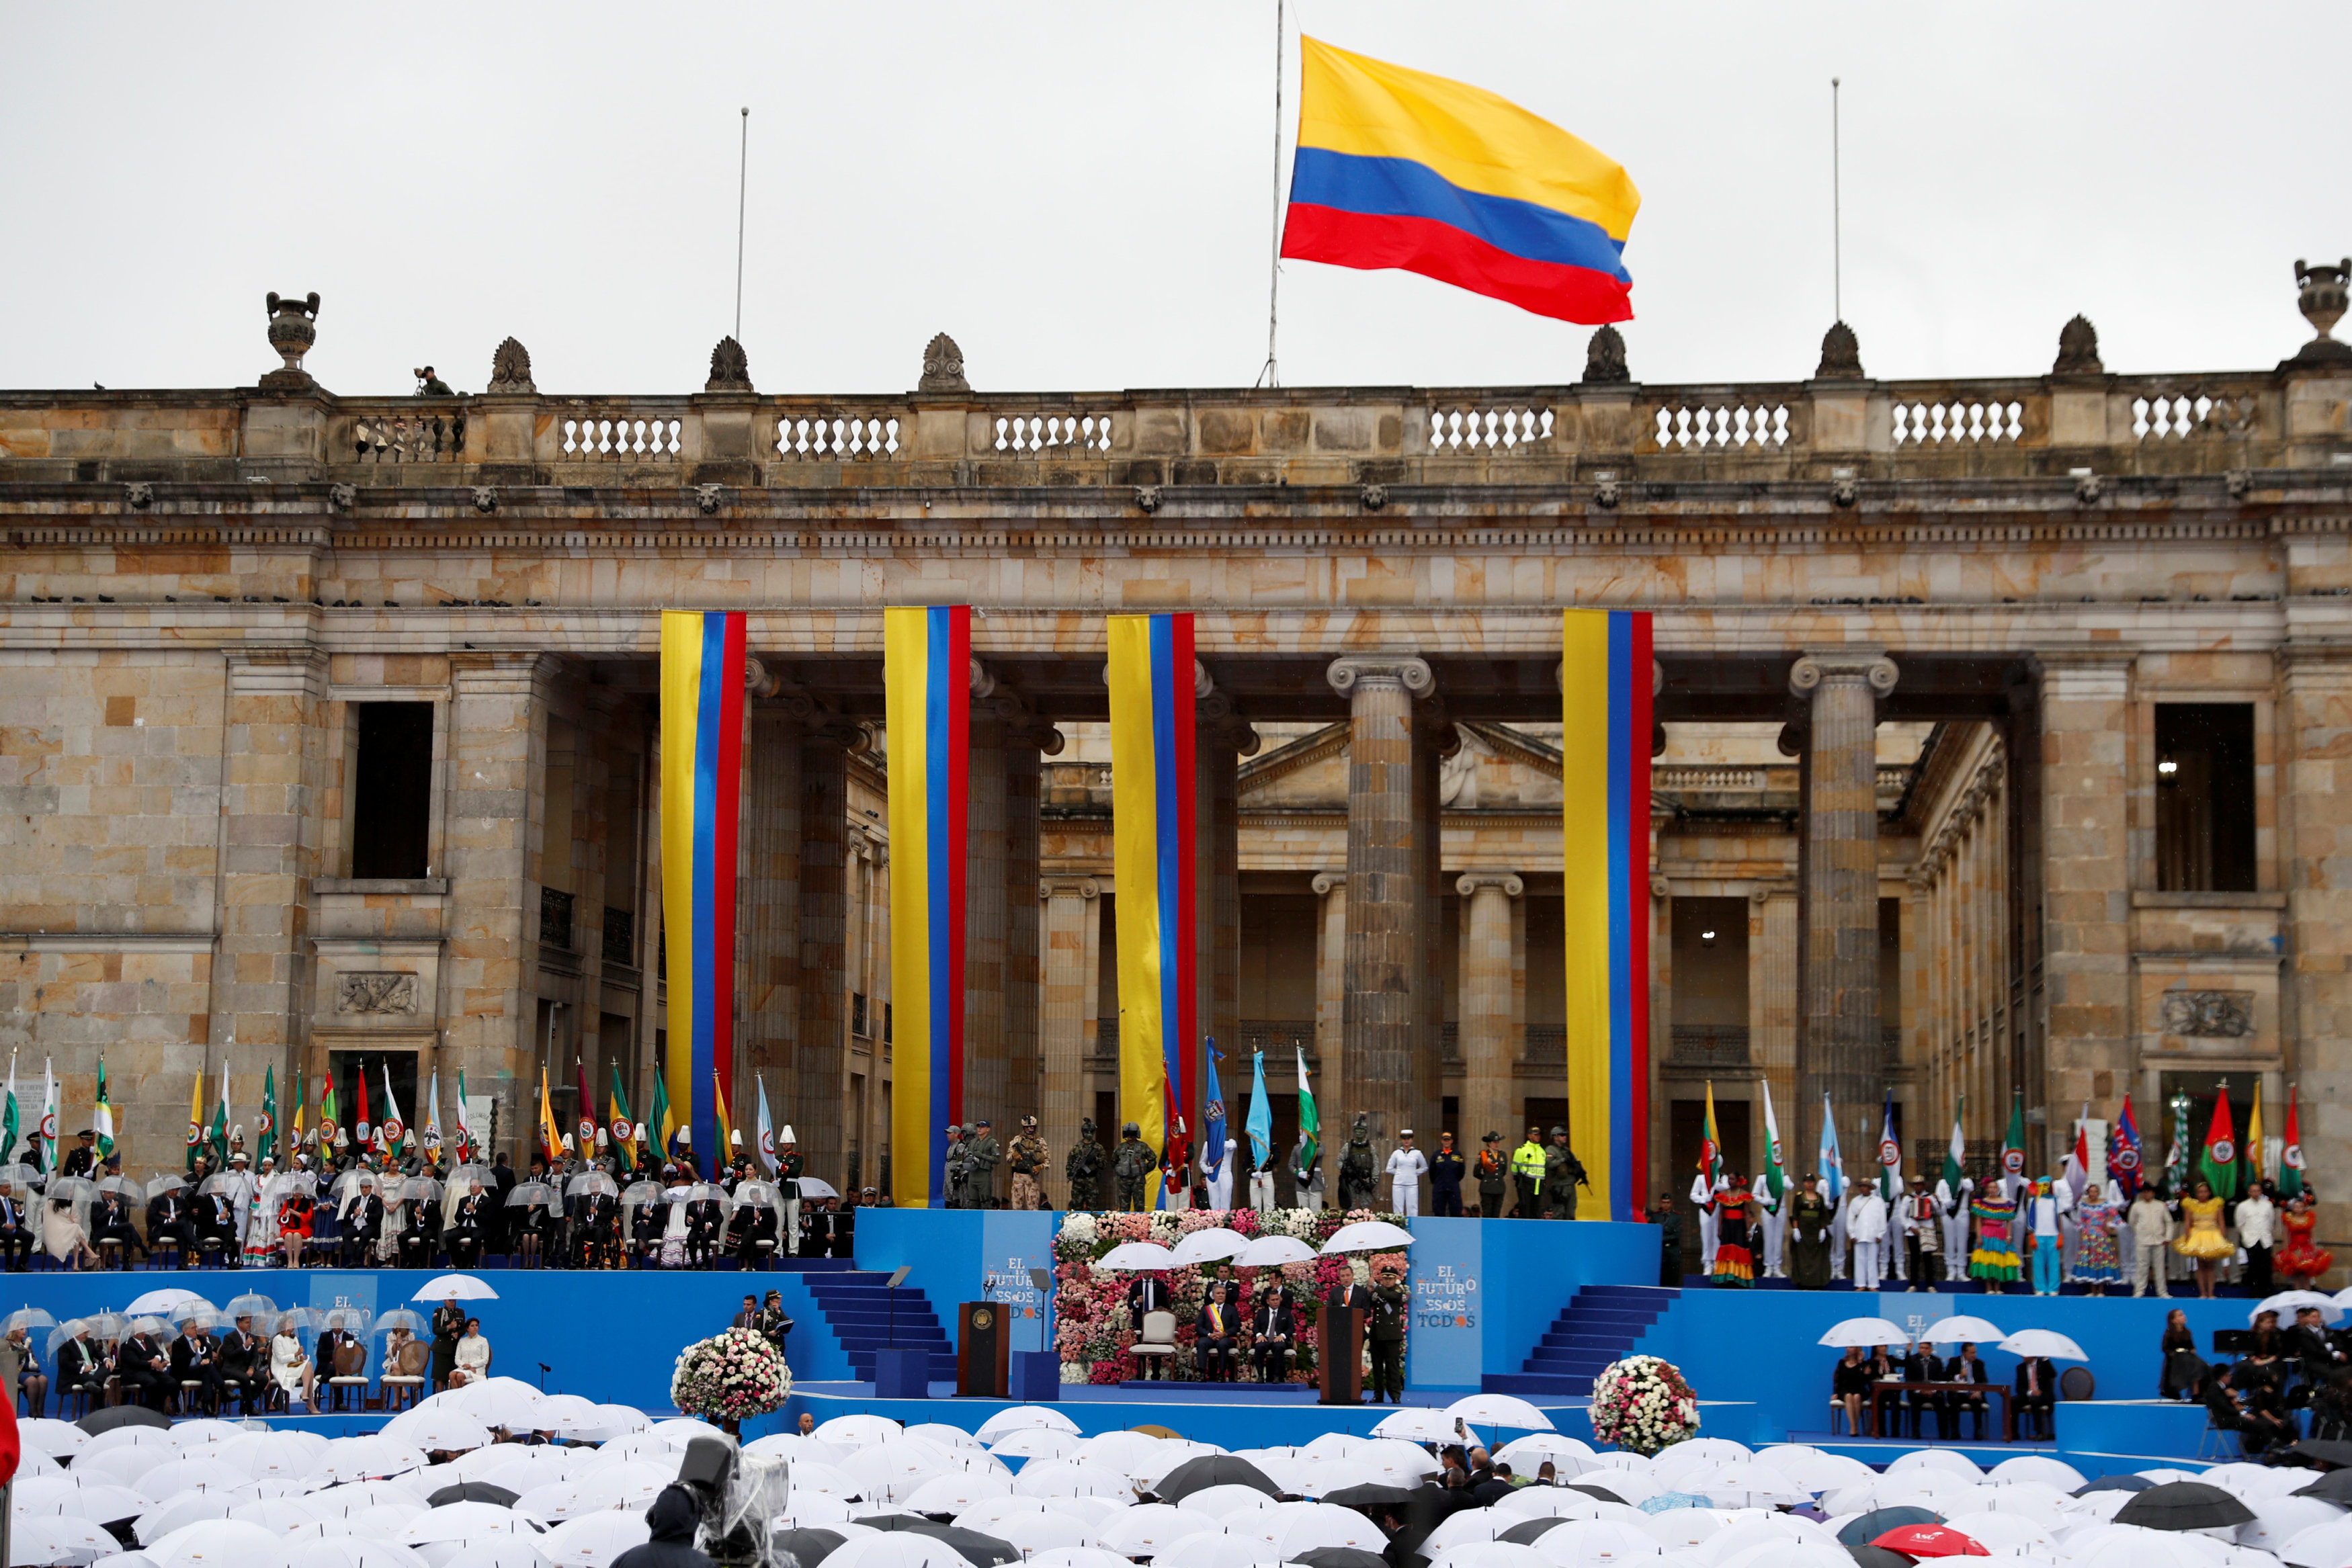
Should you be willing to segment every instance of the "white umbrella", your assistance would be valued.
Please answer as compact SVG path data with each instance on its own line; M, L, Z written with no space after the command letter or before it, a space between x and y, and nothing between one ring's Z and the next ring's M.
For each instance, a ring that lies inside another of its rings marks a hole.
M437 1276L421 1285L409 1300L440 1301L453 1296L460 1301L498 1299L497 1292L486 1282L471 1275L461 1273L449 1273Z
M449 1407L484 1426L503 1427L510 1431L536 1430L546 1398L537 1389L516 1379L495 1377L466 1385L449 1394Z
M1776 1445L1758 1451L1756 1461L1774 1468L1808 1491L1820 1492L1838 1486L1866 1483L1874 1474L1861 1460L1805 1445Z
M1759 1517L1746 1514L1729 1522L1693 1551L1710 1563L1719 1563L1753 1546L1780 1544L1793 1539L1840 1548L1834 1533L1817 1521L1783 1513L1767 1513Z
M2274 1469L2244 1460L2212 1465L2198 1479L2224 1489L2250 1503L2257 1498L2289 1495L2309 1481L2309 1474L2294 1469Z
M178 1446L168 1429L143 1426L125 1426L112 1428L89 1438L79 1452L84 1459L121 1448L140 1448L176 1452Z
M1980 1479L1985 1472L1965 1455L1952 1449L1925 1448L1905 1453L1890 1462L1885 1469L1888 1476L1897 1476L1917 1470L1937 1470L1961 1477L1972 1481Z
M547 1568L548 1560L530 1539L525 1536L502 1535L488 1537L466 1543L443 1564L441 1568Z
M1276 1499L1254 1487L1236 1483L1219 1483L1189 1493L1175 1505L1223 1521L1231 1521L1234 1516L1257 1512L1277 1505Z
M401 1543L413 1546L446 1542L464 1542L488 1535L511 1534L537 1536L542 1522L528 1513L489 1502L467 1500L425 1510L404 1526L396 1538Z
M1017 1514L994 1526L982 1531L1011 1544L1024 1554L1061 1547L1093 1546L1096 1542L1092 1527L1085 1521L1062 1513L1032 1512ZM1195 1538L1204 1541L1230 1538L1203 1536ZM1164 1565L1171 1560L1164 1556L1159 1560Z
M1247 1248L1251 1239L1227 1228L1206 1228L1182 1236L1171 1251L1171 1256L1181 1265L1197 1265L1225 1260L1234 1258Z
M1518 1489L1485 1511L1465 1510L1448 1519L1460 1518L1481 1512L1496 1517L1497 1535L1517 1525L1538 1519L1591 1519L1601 1517L1601 1501L1591 1495L1565 1487L1532 1485Z
M1850 1568L1855 1559L1842 1547L1793 1537L1783 1542L1769 1542L1748 1547L1717 1563L1716 1568Z
M1076 1449L1082 1439L1074 1434L1036 1427L1011 1433L992 1444L991 1452L1002 1458L1058 1458L1067 1457Z
M1549 1431L1557 1430L1552 1420L1530 1402L1514 1396L1499 1394L1478 1394L1463 1397L1445 1407L1444 1414L1449 1417L1520 1430Z
M426 1568L422 1557L410 1549L390 1542L353 1536L296 1542L289 1550L289 1568Z
M1497 1507L1477 1508L1465 1508L1444 1518L1429 1534L1417 1550L1422 1555L1433 1558L1454 1547L1493 1540L1528 1521L1523 1517Z
M1142 1432L1122 1430L1097 1434L1087 1438L1072 1457L1086 1463L1117 1470L1133 1479L1153 1482L1173 1467L1181 1456L1174 1452L1164 1440Z
M2352 1561L2352 1517L2310 1525L2288 1537L2283 1543L2273 1549L2282 1561L2294 1568L2339 1568Z
M1097 1270L1141 1271L1162 1270L1176 1266L1174 1256L1169 1249L1151 1242L1133 1241L1119 1244L1092 1265Z
M1585 1568L1655 1557L1664 1550L1659 1537L1647 1531L1612 1520L1569 1520L1542 1533L1531 1548L1542 1562L1563 1568Z
M1225 1528L1218 1520L1198 1511L1183 1510L1165 1503L1141 1504L1123 1511L1097 1532L1097 1545L1125 1557L1155 1557L1160 1550L1185 1537L1203 1533L1223 1533Z
M1133 1505L1133 1500L1091 1495L1047 1500L1049 1511L1059 1512L1082 1521L1097 1531L1120 1511Z
M2070 1464L2048 1455L2018 1455L2000 1461L1989 1472L1991 1479L2000 1481L2040 1481L2071 1492L2084 1486L2088 1479Z
M1311 1261L1316 1255L1313 1248L1297 1238L1275 1235L1261 1235L1252 1239L1233 1260L1237 1266L1258 1268L1285 1266L1289 1264Z
M813 1435L821 1440L839 1446L855 1448L898 1438L904 1432L900 1424L877 1415L861 1413L833 1417L816 1426Z
M902 1500L905 1507L918 1513L956 1515L990 1497L1013 1495L1011 1480L1005 1477L959 1471L927 1479Z
M1981 1544L1993 1555L2056 1554L2056 1537L2047 1525L2025 1515L2011 1512L1975 1511L1948 1515L1950 1527Z
M2213 1559L2202 1549L2203 1543L2181 1532L2109 1524L2099 1529L2094 1541L2087 1534L2066 1542L2075 1568L2210 1568ZM2300 1568L2335 1568L2346 1559L2337 1556L2302 1563L2293 1553L2294 1541L2281 1557Z
M1534 1548L1517 1543L1486 1540L1444 1549L1431 1557L1430 1568L1549 1568L1555 1560L1539 1555Z
M187 1303L193 1303L209 1308L210 1303L198 1292L180 1288L161 1288L144 1292L132 1300L122 1311L127 1315L167 1314Z
M11 1520L8 1568L48 1568L52 1565L70 1565L75 1568L120 1553L120 1542L100 1525L88 1520L61 1515L20 1515Z
M92 1441L90 1435L73 1423L55 1418L26 1418L16 1423L20 1444L24 1449L58 1457L78 1453Z
M1588 1461L1595 1458L1595 1450L1588 1444L1555 1431L1537 1431L1516 1438L1493 1452L1493 1457L1512 1463L1515 1469L1532 1472L1543 1459L1570 1458Z
M1456 1431L1456 1418L1426 1406L1400 1406L1382 1418L1372 1429L1374 1436L1412 1441L1429 1441L1483 1446L1484 1441L1474 1430Z
M218 1447L215 1457L242 1469L256 1478L294 1478L309 1475L325 1455L329 1439L313 1432L279 1429L243 1433Z
M286 1561L282 1538L256 1525L238 1521L220 1520L194 1523L179 1529L145 1546L144 1553L160 1568L278 1568Z
M2345 1316L2345 1307L2334 1297L2310 1290L2291 1290L2263 1298L2249 1313L2249 1325L2264 1310L2277 1312L2283 1323L2292 1323L2298 1310L2306 1306L2316 1309L2322 1313L2322 1322L2332 1325Z
M2236 1540L2242 1544L2276 1552L2290 1540L2305 1531L2342 1521L2346 1517L2345 1509L2322 1499L2287 1496L2261 1499L2247 1504L2255 1519L2237 1527Z
M985 1441L966 1430L942 1423L919 1423L905 1427L905 1435L909 1437L926 1440L942 1448L977 1449L986 1447ZM665 1422L655 1428L658 1430L671 1424ZM715 1431L698 1436L719 1436Z
M1858 1317L1841 1321L1822 1334L1817 1343L1833 1348L1871 1348L1908 1344L1911 1338L1909 1332L1883 1317Z
M1621 1522L1646 1536L1664 1550L1690 1550L1704 1557L1707 1544L1727 1528L1727 1515L1725 1511L1705 1507L1676 1507Z
M1049 1500L1014 1495L1005 1495L982 1499L950 1521L955 1526L988 1534L1000 1534L999 1525L1018 1518L1052 1513L1065 1513L1071 1517L1080 1517L1067 1509L1067 1500ZM797 1469L793 1479L797 1484Z
M1080 1429L1066 1414L1048 1406L1034 1405L1019 1405L999 1411L982 1423L974 1434L982 1443L992 1445L1002 1438L1016 1431L1045 1430L1076 1435Z
M536 1542L541 1551L557 1568L607 1568L621 1553L649 1540L648 1522L643 1514L614 1511L589 1514L553 1527Z
M934 1537L906 1531L891 1531L847 1541L824 1559L827 1565L838 1564L838 1568L971 1568L970 1563L958 1551ZM1104 1553L1118 1568L1132 1568L1125 1560ZM1062 1552L1091 1550L1081 1548L1063 1548Z
M1443 1467L1425 1448L1415 1443L1392 1438L1381 1438L1363 1447L1336 1464L1342 1469L1352 1469L1359 1479L1410 1486L1422 1477L1437 1473Z
M425 1506L424 1498L404 1479L391 1479L333 1486L306 1494L307 1504L320 1517L344 1517L356 1518L374 1508L404 1505L413 1510L421 1510Z
M1380 1527L1355 1510L1319 1503L1300 1502L1281 1505L1260 1513L1239 1517L1229 1526L1234 1533L1254 1536L1270 1542L1281 1563L1295 1562L1302 1552L1326 1546L1348 1546L1380 1552L1387 1541Z
M493 1434L482 1422L449 1405L435 1408L421 1408L401 1414L386 1424L381 1435L427 1451L463 1452L491 1445Z
M178 1421L168 1430L173 1440L184 1452L225 1442L242 1434L245 1429L236 1423L209 1417L200 1417Z
M1974 1343L1994 1343L2002 1337L2002 1331L1982 1317L1965 1314L1955 1314L1937 1321L1917 1336L1919 1343L1929 1344Z
M1800 1504L1810 1500L1810 1494L1774 1468L1748 1461L1719 1464L1684 1474L1672 1482L1675 1490L1698 1493L1717 1508L1747 1508Z
M2018 1480L1979 1486L1971 1496L1953 1499L1950 1506L1938 1510L1949 1515L1956 1511L1978 1509L1991 1512L2026 1517L2053 1526L2068 1517L2074 1500L2066 1490L2045 1481Z
M75 1458L73 1473L86 1481L98 1480L137 1489L138 1481L151 1469L178 1460L177 1451L166 1444L119 1448L101 1452L86 1452Z
M135 1487L142 1494L160 1501L187 1491L221 1490L236 1487L252 1479L249 1474L230 1465L206 1458L176 1458L144 1471Z
M1031 1555L1024 1568L1134 1568L1129 1561L1097 1547L1063 1547L1047 1549Z
M715 1425L698 1418L682 1416L668 1418L653 1424L647 1430L659 1436L675 1450L682 1453L689 1442L697 1438L724 1439L726 1435Z
M1325 1256L1361 1251L1374 1251L1410 1247L1414 1239L1411 1232L1386 1221L1368 1220L1342 1226L1318 1250Z
M415 1447L378 1436L332 1439L314 1475L329 1482L349 1482L395 1477L424 1469L428 1461L425 1453Z
M2026 1329L2012 1334L1998 1343L1998 1348L2021 1357L2042 1357L2086 1362L2089 1358L2077 1343L2066 1335L2044 1329Z
M1744 1445L1726 1438L1698 1437L1673 1445L1654 1458L1651 1468L1663 1481L1712 1465L1751 1460L1754 1453Z
M135 1539L143 1544L152 1544L178 1529L205 1521L230 1518L243 1504L245 1500L222 1492L193 1492L159 1500L138 1516L133 1531Z

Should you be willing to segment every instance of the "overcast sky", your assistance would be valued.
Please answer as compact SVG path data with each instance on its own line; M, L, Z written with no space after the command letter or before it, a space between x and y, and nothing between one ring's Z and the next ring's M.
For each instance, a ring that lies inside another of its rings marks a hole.
M887 392L911 388L930 334L951 332L980 390L1248 385L1264 361L1273 172L1275 2L611 5L10 5L0 11L0 386L247 386L270 367L261 297L270 289L323 295L313 373L337 392L404 392L425 361L461 391L480 391L499 338L521 338L544 392L698 391L712 343L733 326L739 108L751 108L743 340L762 392ZM1500 92L1620 159L1644 193L1626 252L1638 319L1625 327L1635 377L1651 382L1801 379L1831 319L1830 77L1843 78L1844 305L1871 373L1890 378L2043 372L2068 316L2089 314L2112 371L2267 368L2304 341L2290 264L2352 252L2352 183L2340 135L2348 7L2210 4L1738 6L1307 0L1288 5L1284 159L1295 127L1297 33ZM1290 262L1281 277L1285 383L1540 383L1575 378L1588 332L1412 276Z

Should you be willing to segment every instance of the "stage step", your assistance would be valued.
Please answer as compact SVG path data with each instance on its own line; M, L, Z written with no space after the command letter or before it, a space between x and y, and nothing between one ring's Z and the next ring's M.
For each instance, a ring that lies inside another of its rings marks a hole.
M1664 1286L1589 1285L1580 1288L1546 1332L1517 1374L1486 1374L1481 1387L1487 1392L1559 1396L1590 1395L1594 1375L1629 1352L1681 1292Z
M952 1381L956 1375L956 1354L925 1294L919 1289L906 1285L894 1291L887 1289L888 1275L876 1270L856 1270L812 1277L806 1284L859 1380L873 1381L879 1349L893 1347L925 1351L931 1379Z

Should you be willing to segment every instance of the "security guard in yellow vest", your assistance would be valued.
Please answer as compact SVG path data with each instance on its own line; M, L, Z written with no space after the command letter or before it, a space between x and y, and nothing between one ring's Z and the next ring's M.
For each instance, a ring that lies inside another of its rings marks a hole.
M1527 1130L1527 1140L1514 1151L1511 1163L1517 1189L1516 1217L1531 1218L1541 1218L1540 1197L1546 1168L1546 1155L1538 1128L1531 1126Z

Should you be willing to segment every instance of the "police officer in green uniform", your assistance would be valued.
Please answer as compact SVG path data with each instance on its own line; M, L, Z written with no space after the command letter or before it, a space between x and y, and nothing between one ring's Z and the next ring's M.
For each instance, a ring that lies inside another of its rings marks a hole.
M1403 1387L1403 1354L1408 1300L1394 1266L1389 1265L1376 1277L1366 1333L1366 1342L1370 1350L1372 1403L1377 1403L1384 1393L1391 1404L1401 1405Z
M1590 1186L1587 1172L1569 1146L1567 1128L1555 1124L1551 1129L1551 1143L1544 1151L1545 1166L1542 1191L1546 1218L1574 1220L1577 1217L1577 1186Z
M981 1119L968 1136L966 1144L970 1169L966 1207L984 1209L997 1207L993 1193L993 1171L1003 1159L1002 1150L988 1120Z

